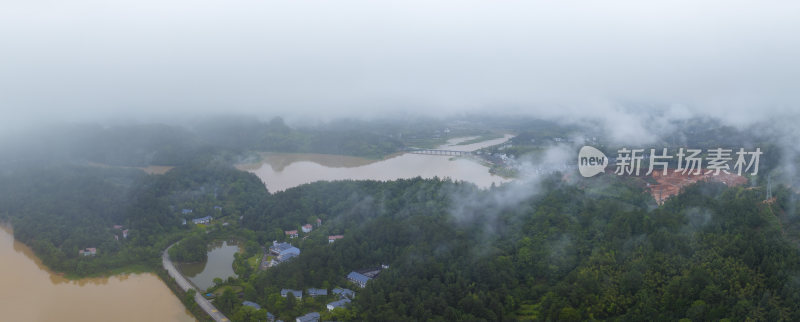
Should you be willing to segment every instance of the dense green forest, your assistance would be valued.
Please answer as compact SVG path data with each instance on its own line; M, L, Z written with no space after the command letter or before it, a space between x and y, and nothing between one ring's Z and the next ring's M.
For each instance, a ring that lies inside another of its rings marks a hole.
M559 320L800 320L800 258L798 252L800 224L793 190L781 186L774 189L775 199L765 203L763 186L729 188L721 184L697 183L658 207L636 179L612 176L572 180L557 174L535 183L520 183L481 190L471 184L440 179L317 182L270 194L258 177L232 167L242 152L256 144L280 145L281 140L262 138L270 133L292 133L313 143L312 133L290 129L279 120L268 123L253 122L253 128L224 127L222 122L206 124L210 131L202 135L169 127L152 126L153 138L133 130L132 142L144 142L130 165L152 164L163 157L178 166L162 175L148 175L138 169L90 166L83 162L40 159L36 154L2 158L7 165L0 174L0 221L12 223L16 239L30 245L48 267L75 277L129 270L152 270L158 267L161 251L178 240L169 255L177 261L203 261L210 241L228 238L240 240L245 247L232 262L238 277L217 281L210 291L220 290L215 305L237 322L263 319L267 311L286 321L315 310L326 320ZM344 287L358 292L349 307L328 311L324 305L336 299L335 295L297 298L279 296L282 288L309 289ZM263 271L250 263L275 241L289 242L303 251L299 257ZM389 266L362 289L346 280L348 272L385 265ZM175 143L180 149L168 153L150 146L156 136L174 134L162 147ZM289 240L284 232L306 224L314 224L313 232ZM104 152L84 159L113 164L113 143ZM401 145L381 145L404 135L367 144L386 152ZM87 132L91 140L121 140L123 136L94 137L99 128ZM192 225L191 218L213 216L210 224ZM359 150L321 143L336 153ZM257 311L240 303L246 299L264 307ZM265 126L260 140L245 135ZM83 256L78 251L96 247L97 255ZM424 128L435 132L441 125L435 123ZM345 236L331 244L328 235ZM385 131L404 133L402 125ZM379 131L367 125L359 131ZM553 130L543 122L541 131ZM764 176L751 182L763 184ZM191 295L184 302L192 306Z
M238 218L253 209L267 193L263 183L255 176L227 166L208 164L196 164L174 169L163 175L146 175L139 170L77 166L60 166L42 169L16 171L0 175L0 220L10 222L14 229L15 238L31 246L45 264L55 270L78 276L97 274L127 267L159 265L159 254L171 243L190 233L192 225L182 225L182 215L180 211L184 207L195 207L194 216L202 217L215 211L212 205L220 205L223 210L214 212L214 217L231 218L231 222L238 222ZM80 256L79 251L86 248L97 248L97 255L89 257ZM197 260L196 256L188 253L186 259ZM128 238L123 237L122 230L128 230ZM205 251L205 242L200 247ZM114 225L123 226L117 230Z
M641 189L612 177L570 185L554 179L545 182L545 193L531 197L512 206L493 210L474 205L466 219L457 219L450 213L453 191L484 201L475 205L494 205L490 196L504 191L478 191L466 185L437 180L399 180L391 183L361 182L319 183L288 190L270 199L262 217L252 218L250 225L269 235L271 227L306 221L310 215L326 219L325 226L297 244L304 250L300 258L252 277L261 303L284 318L299 315L304 309L315 308L314 303L288 308L286 300L274 295L282 288L349 286L344 277L349 271L384 263L392 265L358 294L351 310L328 318L354 317L372 320L421 319L499 320L504 319L565 320L607 319L641 320L655 317L660 320L690 319L695 320L741 319L797 320L799 288L796 278L799 267L797 248L783 237L782 227L794 212L789 191L783 188L774 204L762 203L763 191L703 183L693 186L658 209ZM323 236L344 233L345 238L329 246Z
M44 171L5 174L2 183L2 218L13 223L16 237L31 246L49 267L81 276L143 263L157 265L158 255L170 243L184 237L183 247L175 250L172 257L188 261L203 260L209 237L196 228L181 225L179 208L192 207L201 215L219 203L232 223L241 216L236 235L248 241L248 251L235 260L240 278L220 282L247 290L243 298L230 301L223 311L242 319L261 314L240 306L241 300L254 301L285 320L312 311L322 311L325 318L382 320L415 319L499 320L504 319L562 320L609 319L639 320L653 317L666 320L751 319L796 320L800 295L798 248L787 239L797 224L791 191L778 188L774 203L762 203L763 191L708 183L696 184L658 208L639 186L619 177L607 176L569 183L554 175L539 186L508 186L483 191L469 184L437 179L412 179L387 182L365 181L316 182L270 195L256 177L223 165L199 164L177 168L162 176L144 175L141 171L87 167L50 168ZM269 246L273 240L287 241L283 231L319 219L324 223L302 239L288 240L303 250L301 256L265 271L252 270L244 261L259 252L257 245ZM311 288L349 287L359 292L349 309L325 310L323 305L333 297L290 299L279 296L280 288ZM390 266L361 290L345 280L347 272L385 264ZM115 241L114 223L131 230L128 240ZM82 258L77 250L97 246L97 256ZM529 190L524 198L504 201L504 197L520 191ZM327 235L342 234L344 238L329 245ZM220 229L219 224L202 229Z

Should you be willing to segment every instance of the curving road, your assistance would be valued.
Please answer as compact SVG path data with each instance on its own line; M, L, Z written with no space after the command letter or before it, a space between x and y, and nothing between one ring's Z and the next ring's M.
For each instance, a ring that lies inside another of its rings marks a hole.
M169 275L174 278L180 287L185 291L191 288L194 288L192 284L183 276L169 259L168 250L178 242L176 242L163 251L162 256L162 265L167 270ZM216 321L221 322L226 322L230 320L221 313L213 304L203 297L201 291L197 291L195 298L196 303Z

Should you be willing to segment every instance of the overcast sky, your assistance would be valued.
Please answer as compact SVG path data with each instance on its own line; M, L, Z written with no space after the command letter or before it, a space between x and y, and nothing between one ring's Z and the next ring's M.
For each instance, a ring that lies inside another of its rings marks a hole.
M568 116L629 109L633 106L666 106L680 113L724 113L734 121L746 122L752 118L777 113L796 113L800 104L800 1L594 1L424 1L174 0L0 0L0 107L6 124L38 118L79 120L186 113L231 112L265 115L310 115L316 117L365 115L372 116L402 112L444 115L451 113L500 110Z

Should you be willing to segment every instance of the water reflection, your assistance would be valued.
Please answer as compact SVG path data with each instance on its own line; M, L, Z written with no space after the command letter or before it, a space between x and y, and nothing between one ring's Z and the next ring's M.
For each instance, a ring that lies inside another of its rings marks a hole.
M234 259L234 254L240 251L239 243L235 241L215 241L209 245L208 259L204 262L194 263L181 263L177 265L179 269L199 290L204 290L214 285L213 280L215 278L227 279L228 277L237 275L233 272L232 264Z

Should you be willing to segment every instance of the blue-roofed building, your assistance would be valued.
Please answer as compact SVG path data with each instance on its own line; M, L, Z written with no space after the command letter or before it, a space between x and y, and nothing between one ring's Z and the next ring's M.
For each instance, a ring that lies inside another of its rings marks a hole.
M297 299L301 299L302 297L303 292L300 290L286 289L282 289L281 291L281 295L282 297L286 297L291 293Z
M196 218L192 219L193 223L196 224L205 224L210 223L210 221L214 218L210 216L206 216L201 218Z
M269 322L275 321L275 317L272 313L268 312L266 313L267 317L267 321L271 321Z
M313 312L296 318L296 322L318 322L320 318L320 314L316 312Z
M332 290L333 295L337 295L341 298L348 298L353 299L355 296L355 292L351 290L342 288L336 288Z
M363 288L365 287L367 283L371 278L364 275L360 273L353 271L347 275L347 279L356 284L360 287Z
M346 298L345 298L327 304L326 308L330 311L336 308L340 308L345 307L345 305L351 302L351 300Z
M254 302L248 301L243 301L242 304L243 305L252 307L257 310L262 308L261 307L259 304L258 304Z
M309 288L307 291L308 295L313 296L311 297L323 296L327 296L327 291L326 289Z
M181 210L182 214L189 214L193 212L193 210L191 209L187 209L185 208Z
M283 243L273 242L273 244L270 248L270 254L276 256L276 260L278 263L286 261L294 257L299 256L300 250L288 243Z

